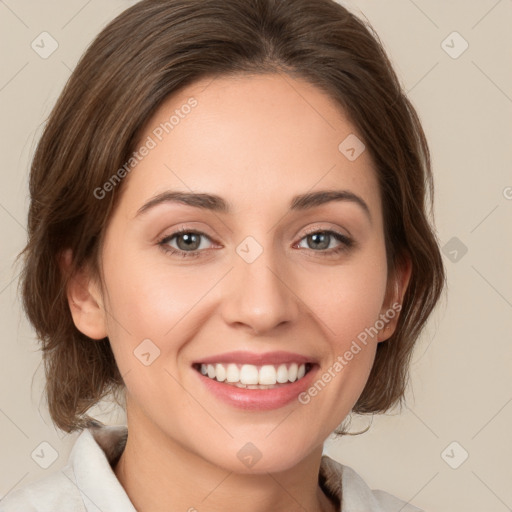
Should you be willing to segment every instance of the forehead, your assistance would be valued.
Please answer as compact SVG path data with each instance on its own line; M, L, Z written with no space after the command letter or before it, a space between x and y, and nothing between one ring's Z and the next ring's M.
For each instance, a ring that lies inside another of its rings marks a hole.
M367 202L380 205L375 172L368 151L364 151L354 160L350 160L343 151L347 139L359 151L362 146L362 139L339 105L319 89L305 81L281 74L225 76L200 80L173 95L162 104L147 124L136 148L144 146L151 147L132 170L123 186L128 188L125 201L132 209L140 206L140 202L152 196L170 189L176 190L208 192L226 197L230 203L254 207L270 200L285 202L290 197L317 189L336 188L348 189L364 196Z

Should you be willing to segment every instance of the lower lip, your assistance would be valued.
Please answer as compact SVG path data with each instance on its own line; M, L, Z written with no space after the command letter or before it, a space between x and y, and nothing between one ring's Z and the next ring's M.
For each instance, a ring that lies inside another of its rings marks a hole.
M281 408L293 401L310 386L319 367L317 365L313 365L309 372L302 378L292 383L286 384L275 388L263 389L246 389L223 383L205 376L193 369L208 390L223 402L241 409L250 410L269 410Z

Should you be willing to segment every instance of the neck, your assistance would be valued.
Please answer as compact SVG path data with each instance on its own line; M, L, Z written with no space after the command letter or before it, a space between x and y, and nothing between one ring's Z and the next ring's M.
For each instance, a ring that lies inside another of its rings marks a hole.
M239 511L242 502L244 511L250 512L279 511L293 512L297 511L334 512L336 507L323 492L318 483L322 446L318 447L297 465L285 471L260 474L241 474L226 470L213 464L175 442L154 426L131 424L128 417L129 433L125 449L114 469L116 475L137 510L147 512L178 510L193 512L204 510L215 512Z

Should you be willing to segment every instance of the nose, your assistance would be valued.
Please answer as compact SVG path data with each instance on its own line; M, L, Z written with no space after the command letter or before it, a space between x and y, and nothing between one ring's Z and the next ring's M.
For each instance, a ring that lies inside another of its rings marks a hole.
M234 255L234 267L226 281L222 301L222 313L225 322L229 325L240 329L244 328L254 334L261 334L268 333L280 326L293 323L298 318L300 301L293 291L294 286L292 273L284 260L278 261L274 254L271 250L265 249L256 260L249 263L237 254Z

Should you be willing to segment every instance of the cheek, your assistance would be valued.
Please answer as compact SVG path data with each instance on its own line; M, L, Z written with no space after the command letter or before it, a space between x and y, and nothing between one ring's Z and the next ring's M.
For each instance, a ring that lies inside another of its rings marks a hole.
M183 348L199 329L211 311L208 301L208 291L213 289L224 272L224 269L206 269L201 271L191 266L170 265L162 258L157 262L140 254L132 256L131 251L123 250L121 242L113 252L104 252L104 263L105 283L108 290L108 298L106 319L108 335L116 361L122 375L129 374L127 386L133 389L133 384L143 378L145 386L151 386L146 380L165 365L170 368L174 367ZM145 360L138 357L149 352L150 361L157 354L150 368L144 366Z
M168 266L159 262L158 264L141 258L126 256L118 257L120 250L114 257L106 255L110 263L109 267L105 266L106 284L109 291L109 301L112 315L115 315L115 319L110 319L111 328L118 331L119 324L135 336L160 339L174 327L194 306L215 280L215 276L202 275L201 279L196 278L198 271Z
M328 285L320 286L310 275L304 285L312 291L307 300L321 327L325 344L324 364L313 385L300 397L301 403L312 409L308 410L308 420L311 426L327 434L341 422L353 407L360 395L366 383L374 361L377 344L377 333L375 326L381 313L387 282L387 269L384 249L376 245L373 250L361 254L350 263L331 270L323 276ZM331 411L327 423L323 413L326 409Z
M321 286L312 276L306 277L310 282L308 286L310 290L308 301L314 311L322 321L326 335L330 339L334 349L338 352L345 349L345 345L367 329L374 326L379 317L384 299L387 281L387 272L385 252L376 246L374 251L368 251L344 265L338 266L323 276L323 282Z

